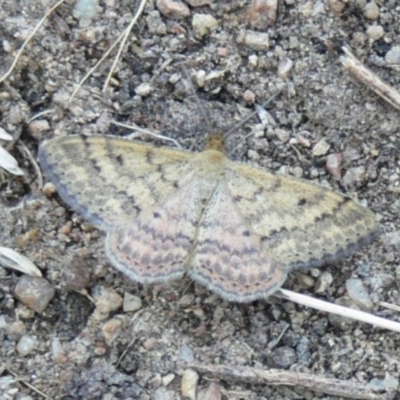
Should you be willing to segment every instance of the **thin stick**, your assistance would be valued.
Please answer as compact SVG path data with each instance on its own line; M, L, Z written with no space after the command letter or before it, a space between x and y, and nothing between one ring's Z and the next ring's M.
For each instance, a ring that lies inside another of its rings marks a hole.
M7 72L1 77L0 78L0 83L1 83L6 79L7 79L14 69L19 59L28 43L29 43L38 30L43 24L50 14L63 3L65 2L65 0L61 0L58 2L45 13L45 14L25 41L19 50L11 66Z
M38 180L38 184L40 190L41 189L43 188L43 177L41 173L41 170L36 161L29 150L26 146L22 141L19 141L18 147L19 146L20 147L27 157L33 166L36 172Z
M397 312L400 312L400 306L398 305L393 304L385 302L379 302L378 304L382 307L384 307Z
M32 385L26 381L19 378L17 377L19 376L8 368L5 369L13 376L19 380L17 381L19 381L27 387L29 388L46 399L50 399L50 397Z
M131 22L127 28L124 32L123 39L117 54L115 58L112 66L110 70L107 78L105 83L103 87L103 91L106 91L112 76L114 73L117 64L120 59L123 50L125 46L127 40L133 28L144 9L147 0L141 0L138 9Z
M139 7L133 19L130 24L120 35L104 54L99 61L95 64L78 84L72 93L69 99L69 103L71 103L76 94L85 82L93 73L99 66L109 55L111 53L121 40L123 40L122 44L115 60L103 88L103 92L107 88L110 80L115 68L117 62L122 51L123 47L126 42L128 36L137 20L143 11L145 4L147 0L141 0Z
M156 133L154 133L145 129L139 127L135 125L129 125L125 124L115 121L111 121L111 124L129 129L138 131L139 133L148 135L161 140L170 141L175 144L177 148L182 149L182 146L175 139ZM140 136L137 134L130 134L132 135L128 135L131 139L133 135L138 136Z
M229 136L232 132L236 131L238 128L242 126L252 118L258 113L258 109L248 115L244 119L224 133L223 138L224 136L224 139ZM279 95L282 91L283 90L278 90L273 94L263 103L261 107L265 107L268 104Z
M69 99L69 103L71 103L76 94L82 86L84 83L92 74L98 67L108 56L116 46L123 38L126 30L116 39L116 40L110 47L96 64L89 71L79 83L72 93Z
M317 392L337 396L353 399L372 400L383 400L389 398L383 394L376 394L371 390L367 389L365 384L347 380L342 380L320 377L313 374L273 369L267 370L249 367L240 367L225 365L214 365L192 364L184 367L191 368L201 373L209 374L213 377L218 377L224 379L230 379L236 382L241 381L256 384L282 385L293 386L301 386Z
M400 332L400 323L386 319L358 310L353 309L330 303L304 295L283 289L281 289L275 293L274 296L295 302L299 304L319 310L349 318L376 326L382 328L397 332Z
M38 113L37 115L36 113L33 117L32 116L28 122L29 123L30 123L35 120L45 115L49 114L54 113L54 109L49 109Z
M364 65L352 54L350 50L345 47L341 47L344 54L339 58L344 67L361 82L368 87L387 102L400 111L400 96L399 92L379 78L377 75Z

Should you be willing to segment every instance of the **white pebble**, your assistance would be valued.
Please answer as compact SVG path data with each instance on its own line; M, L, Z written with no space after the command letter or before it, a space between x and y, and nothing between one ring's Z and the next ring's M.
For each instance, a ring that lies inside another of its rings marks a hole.
M375 20L379 18L380 14L379 8L375 2L376 1L372 1L368 3L367 3L364 8L363 13L366 19Z
M183 372L181 388L182 396L185 397L189 398L191 400L196 400L196 393L199 376L197 372L191 369L187 369Z
M32 338L31 336L26 335L22 336L17 345L17 350L20 356L26 356L28 355L36 348L37 344L37 343L36 339Z
M268 50L269 46L270 46L268 33L248 30L240 33L236 41L241 44L242 43L246 45L256 51L263 51Z
M123 306L123 311L126 312L133 312L137 311L142 308L142 301L140 297L136 296L133 295L129 293L125 293L124 295Z
M210 32L218 28L218 22L212 15L206 14L194 14L192 20L192 25L195 37L200 38L206 36Z
M293 62L291 59L287 58L286 58L282 60L281 60L278 66L278 77L282 79L286 79L288 76L293 67Z
M360 279L348 279L346 282L346 286L347 292L350 298L358 305L364 308L368 309L372 309L373 304L367 290Z
M141 84L135 88L135 93L140 96L144 97L149 96L153 89L152 86L148 83L146 82Z
M393 46L386 54L385 57L385 61L389 64L396 65L400 64L400 47L399 45L395 45L397 46Z
M369 27L368 27L366 31L366 32L368 36L372 41L376 41L381 39L384 36L385 32L382 26L378 25L373 25Z
M330 145L324 138L317 142L313 148L312 153L313 151L313 155L317 157L320 156L327 154L330 148Z

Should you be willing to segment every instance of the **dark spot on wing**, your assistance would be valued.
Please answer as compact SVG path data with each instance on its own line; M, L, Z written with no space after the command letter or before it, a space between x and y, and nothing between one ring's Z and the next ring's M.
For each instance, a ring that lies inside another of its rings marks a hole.
M302 206L306 204L307 202L305 198L303 198L299 200L297 205L300 206Z
M124 160L122 156L123 155L118 155L116 158L117 163L121 166L125 165L124 164Z

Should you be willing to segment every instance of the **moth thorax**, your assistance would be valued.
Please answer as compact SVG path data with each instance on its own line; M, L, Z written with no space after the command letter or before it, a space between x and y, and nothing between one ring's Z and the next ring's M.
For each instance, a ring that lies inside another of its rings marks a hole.
M225 147L225 141L222 134L220 133L209 135L206 142L205 150L215 150L223 152Z

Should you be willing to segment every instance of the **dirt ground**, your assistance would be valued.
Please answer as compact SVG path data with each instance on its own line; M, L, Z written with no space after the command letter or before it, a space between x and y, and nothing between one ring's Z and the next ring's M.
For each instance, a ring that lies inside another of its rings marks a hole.
M339 304L354 306L345 287L349 278L360 278L373 304L371 313L398 321L399 313L380 306L380 301L400 305L398 279L400 275L400 191L400 112L353 79L340 63L338 47L344 44L385 81L400 89L400 64L389 63L399 45L400 7L395 0L380 1L371 5L363 1L280 1L276 23L260 31L249 26L249 0L213 0L211 5L189 7L190 15L178 20L165 17L150 0L131 35L106 93L101 91L114 57L101 64L69 104L67 100L78 83L131 21L139 1L101 1L91 21L79 20L72 0L68 0L51 15L26 48L12 74L0 86L0 124L16 141L7 147L25 173L23 178L0 172L0 246L13 248L33 261L55 289L55 295L42 313L34 313L16 298L14 289L22 274L11 269L0 269L0 398L5 399L39 399L44 397L24 383L28 383L52 399L183 399L186 389L182 387L182 375L189 386L197 380L186 371L185 363L284 370L361 383L374 393L373 399L399 398L400 334L326 314L274 298L249 304L229 303L187 279L163 286L144 287L127 279L110 265L103 251L104 234L92 228L57 197L41 190L39 173L23 149L24 145L36 160L38 147L45 139L71 133L126 135L130 131L115 125L111 121L138 125L176 139L184 149L200 150L210 129L228 130L276 93L281 92L265 107L272 118L264 126L256 116L229 136L228 151L232 159L252 162L276 172L293 175L327 185L354 198L372 210L383 229L381 238L343 262L320 269L292 273L283 287ZM300 386L273 386L199 372L197 399L339 399L332 395L318 393ZM0 2L0 76L7 71L24 40L53 3L47 0L30 2L5 0ZM201 37L192 19L195 14L213 15L218 26ZM192 77L193 85L202 105L209 110L213 123L206 128L184 71ZM326 167L329 154L343 160L336 177ZM22 337L34 340L32 348L26 355L18 345ZM174 144L144 135L140 139L169 147ZM321 292L318 288L325 276L334 278ZM245 32L255 31L256 43Z

